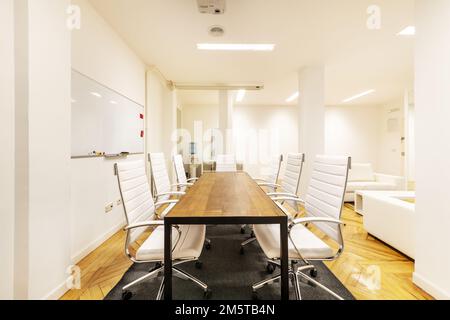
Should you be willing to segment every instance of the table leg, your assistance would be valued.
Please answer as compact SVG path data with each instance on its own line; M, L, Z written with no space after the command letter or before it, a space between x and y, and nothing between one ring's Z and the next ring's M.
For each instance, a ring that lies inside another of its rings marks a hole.
M288 267L289 269L288 252L288 225L287 220L283 219L282 223L280 225L280 237L281 237L280 241L281 247L281 300L285 301L289 300L289 272Z
M164 279L165 283L164 290L164 298L167 302L172 300L172 223L165 221L164 228Z

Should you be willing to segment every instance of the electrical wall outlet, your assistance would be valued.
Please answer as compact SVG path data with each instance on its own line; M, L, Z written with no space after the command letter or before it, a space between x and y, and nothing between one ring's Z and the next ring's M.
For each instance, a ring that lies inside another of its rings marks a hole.
M116 203L118 205L116 206L121 206L122 204L122 200L120 199L118 199Z
M108 204L105 208L105 213L108 213L112 211L114 206L114 205L115 204L112 203Z

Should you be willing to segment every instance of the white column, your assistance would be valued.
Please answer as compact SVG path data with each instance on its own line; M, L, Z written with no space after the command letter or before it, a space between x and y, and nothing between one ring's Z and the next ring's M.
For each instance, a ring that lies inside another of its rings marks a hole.
M177 138L176 134L177 126L177 107L178 101L176 91L167 89L164 99L163 118L163 151L165 155L166 159L166 164L169 174L171 180L175 184L176 177L172 160L173 155L176 154L177 148Z
M14 0L15 12L15 190L14 287L14 299L50 299L59 298L66 290L67 269L71 263L70 258L70 214L69 210L70 196L70 153L71 149L70 128L71 102L70 96L71 70L71 37L66 25L66 9L71 4L69 0L56 1L52 0Z
M415 47L416 139L416 173L417 195L416 212L414 217L416 225L416 241L415 256L416 260L414 278L414 282L436 298L441 299L450 299L450 278L448 270L450 270L450 204L448 200L450 179L450 129L449 125L450 113L450 44L450 0L416 0L416 26L417 30Z
M298 105L300 118L299 123L299 153L306 153L306 162L304 165L300 188L300 196L304 197L311 176L313 163L316 155L323 154L325 150L325 107L324 66L311 66L303 68L299 72L299 101Z
M235 150L234 149L233 132L232 134L233 126L234 98L234 95L229 91L219 91L219 129L222 134L223 138L223 143L222 150L217 150L218 153L233 154Z
M0 273L0 300L13 299L14 255L14 214L15 210L14 199L14 190L15 186L14 181L15 153L14 140L14 118L14 36L14 0L0 1L0 31L2 42L0 50L0 144L2 147L2 155L0 158L0 178L0 250L1 254Z

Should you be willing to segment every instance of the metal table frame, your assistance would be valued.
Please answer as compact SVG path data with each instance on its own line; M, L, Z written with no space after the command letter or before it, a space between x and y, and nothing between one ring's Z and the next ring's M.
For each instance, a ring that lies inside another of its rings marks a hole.
M236 225L277 224L280 226L281 262L281 300L285 301L289 300L288 248L288 219L287 215L278 217L274 216L265 217L259 216L233 216L207 217L203 216L175 217L170 217L170 212L164 219L165 234L164 235L165 240L164 247L164 272L165 278L164 291L164 297L166 301L172 301L172 225Z

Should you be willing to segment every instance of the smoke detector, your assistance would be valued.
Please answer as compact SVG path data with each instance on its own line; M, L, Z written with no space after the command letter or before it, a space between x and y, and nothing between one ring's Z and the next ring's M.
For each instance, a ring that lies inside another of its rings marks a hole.
M226 5L226 0L197 0L198 8L201 14L211 14L218 15L223 14L225 13Z
M209 28L209 34L214 37L220 37L224 35L225 33L225 31L223 27L218 25L214 25Z

